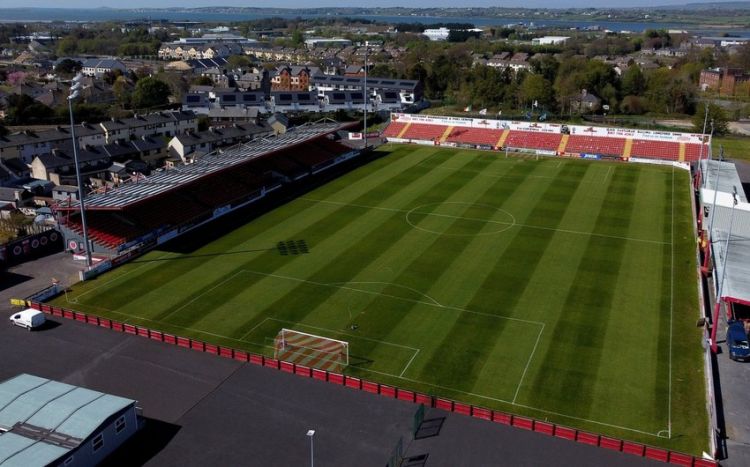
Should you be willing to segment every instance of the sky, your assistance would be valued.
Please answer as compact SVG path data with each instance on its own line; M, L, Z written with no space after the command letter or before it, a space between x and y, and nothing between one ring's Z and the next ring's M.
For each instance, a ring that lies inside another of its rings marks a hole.
M43 8L95 8L99 7L126 8L192 7L215 6L280 7L284 8L350 6L368 6L372 7L405 6L403 0L371 0L363 4L360 0L317 0L313 2L306 0L130 0L126 1L120 0L0 0L0 8L38 7ZM466 0L457 4L456 0L417 0L407 6L421 7L477 6L483 7L494 6L522 6L532 8L544 8L587 7L623 7L669 5L679 5L689 3L713 3L726 0L600 0L596 2L589 0Z

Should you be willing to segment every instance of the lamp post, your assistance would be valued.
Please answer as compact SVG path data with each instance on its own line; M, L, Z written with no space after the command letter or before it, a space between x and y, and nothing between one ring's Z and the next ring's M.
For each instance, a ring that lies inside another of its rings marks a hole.
M78 190L78 194L84 245L86 253L86 266L91 268L92 262L91 250L88 235L86 217L84 203L84 192L78 157L78 144L75 134L75 130L72 106L72 101L79 97L80 91L83 87L81 83L83 76L79 73L73 80L73 84L70 89L70 94L67 98L69 110L71 135L73 148L74 161Z
M705 143L705 136L708 119L708 102L705 102L704 119L704 123L702 133L702 137L700 150L699 155L699 166L700 164L701 166L702 162L703 151Z
M729 255L729 245L733 227L735 207L738 203L737 196L737 189L734 185L732 194L733 198L733 202L731 210L729 230L728 231L724 251L724 256L722 272L719 284L714 313L713 326L711 332L711 348L713 353L717 353L718 348L716 339L723 289Z
M704 187L706 186L708 175L708 161L712 159L712 149L710 145L709 145L708 149L706 152L706 176L702 178L702 183ZM710 124L711 130L710 134L709 141L712 141L713 136L714 132L714 124L713 119L711 119Z
M363 127L364 133L363 137L364 139L364 149L367 150L367 111L368 103L369 99L367 86L368 64L368 52L369 46L368 41L365 41L365 47L364 70L364 128Z
M315 430L311 429L307 431L307 436L309 437L310 441L310 467L314 467L314 438Z

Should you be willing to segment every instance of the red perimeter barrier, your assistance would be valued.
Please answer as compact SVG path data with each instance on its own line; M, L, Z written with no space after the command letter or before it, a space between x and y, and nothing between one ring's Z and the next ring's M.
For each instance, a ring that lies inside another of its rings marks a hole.
M622 451L626 453L637 455L642 457L644 454L644 450L645 446L641 444L625 441L623 443Z
M499 412L493 411L492 416L492 421L498 423L509 425L512 423L512 415L503 412Z
M294 373L297 375L307 377L311 377L312 373L311 368L304 366L300 365L296 365L295 368Z
M204 342L200 341L196 341L191 339L190 342L190 348L197 351L206 351L206 348ZM214 349L215 351L215 347L214 345Z
M339 385L343 385L344 381L344 376L340 374L334 373L330 373L329 371L328 376L328 381L335 384Z
M412 402L416 401L415 400L415 394L414 392L397 388L397 398L400 400Z
M377 394L379 393L379 384L377 383L362 380L362 389L366 392Z
M275 359L267 358L263 357L263 364L265 367L269 367L279 369L279 361Z
M694 458L694 467L717 467L718 463L715 461L699 458Z
M234 359L238 361L247 362L249 357L247 352L236 350L234 352Z
M600 442L599 446L604 448L618 451L622 451L622 440L601 436L600 438Z
M487 420L491 420L492 416L492 414L491 410L485 408L475 407L473 409L472 417Z
M345 386L356 389L361 389L361 380L358 378L351 377L349 376L345 376Z
M367 392L414 403L417 403L447 411L504 424L557 437L651 459L683 466L706 467L717 467L717 462L667 450L581 431L551 423L491 410L445 399L368 381L364 381L358 378L307 367L233 349L205 343L107 319L28 301L28 306L56 316L109 328L116 331L141 336L186 348L202 351L243 362L247 362L280 370L285 372L349 387Z
M584 432L579 431L577 437L577 441L584 444L588 444L594 446L599 446L599 435L590 433Z
M471 407L470 405L457 402L454 402L454 407L453 411L462 415L470 416L471 414Z
M453 411L453 401L444 399L438 398L435 403L435 407L439 409L451 412Z
M569 428L565 427L557 426L555 430L555 436L561 438L571 440L576 440L576 430Z
M669 452L669 463L682 466L691 467L693 464L693 457L689 455L673 452Z
M384 385L380 385L380 394L387 397L394 398L396 397L396 389L393 387Z
M522 429L529 430L533 430L534 426L534 420L523 417L517 416L513 416L512 426L518 427Z
M415 400L414 402L418 404L423 404L428 407L433 407L433 397L429 395L419 393L415 393Z
M663 462L667 462L669 457L669 452L663 449L652 447L646 447L645 452L645 457L655 460Z
M539 421L534 422L534 431L545 434L550 435L554 435L555 425L551 423Z

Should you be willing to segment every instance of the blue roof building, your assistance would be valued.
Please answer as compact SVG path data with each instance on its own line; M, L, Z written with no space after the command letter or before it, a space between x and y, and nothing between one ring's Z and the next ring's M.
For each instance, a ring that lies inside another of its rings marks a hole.
M0 467L24 467L58 465L67 467L96 465L134 434L141 427L136 408L136 401L26 374L22 374L0 383Z

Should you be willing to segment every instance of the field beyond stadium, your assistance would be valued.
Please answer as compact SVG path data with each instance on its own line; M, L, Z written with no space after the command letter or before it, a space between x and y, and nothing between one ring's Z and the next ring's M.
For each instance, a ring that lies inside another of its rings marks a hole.
M240 349L274 355L274 338L282 327L349 342L349 364L345 373L428 393L695 454L707 448L707 425L699 330L693 326L698 315L689 173L672 167L556 158L506 157L500 153L430 147L389 145L380 149L384 156L189 252L180 251L180 239L96 279L79 285L53 303L69 308Z

